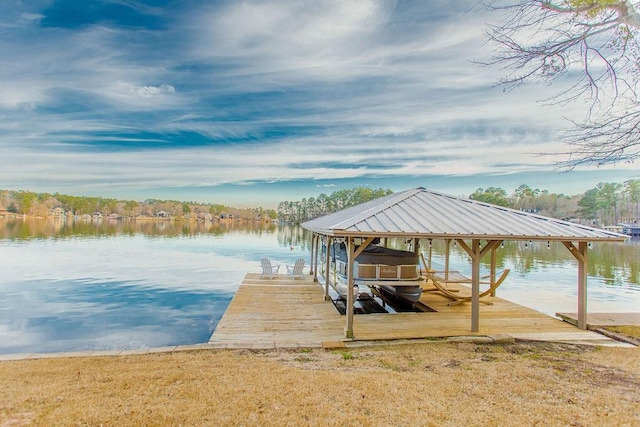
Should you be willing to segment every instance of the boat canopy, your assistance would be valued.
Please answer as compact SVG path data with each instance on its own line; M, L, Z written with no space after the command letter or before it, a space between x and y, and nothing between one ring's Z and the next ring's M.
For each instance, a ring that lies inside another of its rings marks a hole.
M412 252L388 248L376 245L369 245L356 257L355 262L362 264L375 264L395 266L400 265L417 265L419 262L419 254ZM346 263L348 258L347 249L345 243L341 242L335 242L333 246L332 256Z

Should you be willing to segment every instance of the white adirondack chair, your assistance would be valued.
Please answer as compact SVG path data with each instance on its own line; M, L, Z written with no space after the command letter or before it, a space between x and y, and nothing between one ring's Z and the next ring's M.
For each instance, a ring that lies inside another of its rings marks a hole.
M265 257L261 259L262 272L259 277L260 279L265 278L271 279L278 274L279 269L281 265L277 265L274 269L273 267L270 260Z
M304 278L303 271L304 266L305 262L304 259L300 258L300 259L296 260L295 264L292 266L287 265L287 274L293 279L300 278Z

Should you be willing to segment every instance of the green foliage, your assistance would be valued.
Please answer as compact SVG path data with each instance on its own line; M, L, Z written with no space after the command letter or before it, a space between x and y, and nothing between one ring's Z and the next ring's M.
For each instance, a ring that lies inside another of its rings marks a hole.
M595 219L597 215L598 209L597 203L598 193L598 189L594 188L587 191L584 195L578 202L579 212L583 218L591 220Z
M580 215L586 219L596 220L601 225L614 225L620 222L631 222L639 220L640 188L640 180L632 180L624 181L624 184L616 183L601 182L595 187L585 192L578 203Z
M24 191L18 191L13 195L18 205L18 209L20 213L30 213L34 203L38 198L37 194L32 192Z
M215 216L219 216L225 212L229 210L226 206L218 204L214 204L210 206L210 213Z
M279 203L277 211L277 217L286 222L299 223L328 214L353 206L394 193L389 189L378 189L376 190L365 187L358 187L358 188L342 190L337 191L328 196L324 193L316 197L304 198L300 201L284 201Z
M625 182L624 194L628 197L633 209L634 213L634 218L637 220L640 216L640 180L636 179L632 179Z
M353 355L350 351L346 350L340 352L342 356L343 360L349 360L353 359Z
M474 193L469 196L470 199L478 201L492 204L505 207L509 206L509 202L507 199L507 194L505 190L501 188L494 187L490 187L486 189L478 188Z

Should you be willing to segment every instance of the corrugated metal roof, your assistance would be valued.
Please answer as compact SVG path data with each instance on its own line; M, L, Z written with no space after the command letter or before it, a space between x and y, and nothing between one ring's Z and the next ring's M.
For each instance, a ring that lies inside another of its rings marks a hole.
M421 187L393 194L300 224L305 229L322 234L336 236L400 236L409 237L508 240L616 241L624 241L627 236L621 234L515 210L431 191Z

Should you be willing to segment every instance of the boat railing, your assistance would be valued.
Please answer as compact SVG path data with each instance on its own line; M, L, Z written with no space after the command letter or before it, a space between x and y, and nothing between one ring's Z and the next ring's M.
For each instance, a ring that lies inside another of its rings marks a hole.
M364 264L355 262L354 271L354 279L365 280L393 281L412 280L416 280L420 278L418 266L414 264L395 265L377 264ZM348 263L337 259L334 264L335 268L335 272L343 276L347 275Z
M360 264L356 263L355 278L362 280L378 280L382 281L397 280L415 280L419 278L418 270L416 264L402 265L368 264Z

